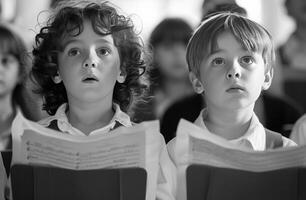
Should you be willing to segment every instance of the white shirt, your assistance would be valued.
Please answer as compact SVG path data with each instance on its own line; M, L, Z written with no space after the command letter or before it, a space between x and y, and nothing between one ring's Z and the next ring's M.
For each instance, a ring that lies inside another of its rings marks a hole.
M168 155L167 148L163 137L160 133L161 141L162 139L162 144L159 152L155 152L159 155L159 173L158 178L156 195L156 199L161 200L174 200L174 190L171 183L175 182L175 176L171 172L175 171L175 167ZM55 115L44 119L39 122L42 126L48 127L52 121L57 120L57 125L61 132L73 135L81 135L86 136L85 134L71 125L68 120L66 113L67 107L66 103L59 107ZM91 135L108 133L112 129L113 129L116 123L117 122L126 127L131 127L132 123L129 116L125 113L121 111L120 106L114 103L113 106L115 113L112 119L109 124L101 128L95 130L90 133L89 136ZM150 198L146 200L156 200Z
M48 117L38 122L40 124L46 127L48 127L52 121L56 120L57 122L57 126L61 132L73 135L77 135L86 136L86 134L85 134L70 124L66 113L68 103L63 103L57 110L55 114L55 115ZM90 133L89 135L94 135L98 133L100 134L109 132L115 125L117 120L120 124L126 127L131 127L132 125L130 118L126 113L122 112L119 106L119 105L114 103L113 106L114 111L115 109L115 113L112 119L109 123L109 124L101 128L95 130Z
M257 151L262 151L266 149L266 134L265 129L258 119L254 112L249 127L244 135L239 138L233 140L229 140L229 142L239 145L243 145L245 147L249 147ZM177 174L177 180L183 180L186 178L182 177L186 174L181 169L183 168L179 164L180 155L175 152L175 148L182 148L180 147L175 147L176 137L167 144L169 155L176 167L177 171L172 173ZM205 116L206 109L203 109L200 113L197 119L195 120L194 124L200 127L205 131L200 134L211 133L206 126L204 122L203 115L203 111ZM186 188L182 188L180 183L172 183L175 185L176 197L177 200L186 200ZM296 144L288 138L282 137L283 141L283 146L295 146Z
M292 131L290 135L290 138L299 145L305 145L306 143L306 114L304 114L301 118L297 120L297 121L294 125Z
M255 113L253 113L251 120L250 125L245 134L239 138L233 140L229 140L229 142L239 145L244 145L247 143L251 144L252 149L256 151L262 151L266 149L266 133L265 129L258 119ZM194 123L196 125L200 127L205 130L204 133L207 132L211 133L210 132L206 126L204 122L203 116L206 115L206 109L203 109L198 117ZM283 141L283 147L292 146L296 146L296 144L291 140L285 137L282 137Z

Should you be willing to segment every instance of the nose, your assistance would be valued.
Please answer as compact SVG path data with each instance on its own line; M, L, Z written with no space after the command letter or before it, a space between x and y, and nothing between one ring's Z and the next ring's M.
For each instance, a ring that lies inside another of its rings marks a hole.
M227 76L226 74L227 79L239 79L241 76L241 71L239 66L238 65L238 64L233 63L229 70L228 69Z
M96 53L91 51L87 54L89 55L86 57L84 62L83 65L84 68L93 68L97 67L97 62L98 64L97 59L95 54Z
M96 63L92 61L88 60L86 60L84 64L84 67L87 68L92 67L96 67Z

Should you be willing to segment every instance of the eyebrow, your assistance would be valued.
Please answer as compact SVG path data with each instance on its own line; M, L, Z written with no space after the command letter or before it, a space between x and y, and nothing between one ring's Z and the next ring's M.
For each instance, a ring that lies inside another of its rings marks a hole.
M76 39L70 39L66 40L63 44L62 46L61 44L61 50L65 50L66 47L72 43L82 43L80 40ZM110 41L109 40L102 38L99 39L94 42L97 43L105 43L113 45L115 45L113 41L114 40Z
M70 44L76 42L78 42L78 40L74 39L69 39L71 40L67 40L61 45L61 49L63 50Z
M223 51L224 50L218 48L213 50L210 52L210 55L213 55L219 53Z

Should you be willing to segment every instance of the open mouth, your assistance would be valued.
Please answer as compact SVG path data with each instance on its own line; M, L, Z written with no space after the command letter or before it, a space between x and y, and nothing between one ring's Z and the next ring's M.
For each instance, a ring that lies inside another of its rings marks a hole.
M226 90L228 92L243 92L245 89L243 87L237 86L233 86L235 87L232 87Z
M93 75L89 75L91 76L85 76L82 80L82 82L98 82L99 81L97 77Z

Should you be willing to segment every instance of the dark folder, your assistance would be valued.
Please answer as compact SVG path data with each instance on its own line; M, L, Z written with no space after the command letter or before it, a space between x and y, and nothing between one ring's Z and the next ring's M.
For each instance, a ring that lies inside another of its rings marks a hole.
M94 170L84 170L78 171L53 167L21 165L14 165L11 169L11 177L13 197L14 200L22 200L26 199L33 200L69 200L67 199L79 200L144 200L146 195L146 181L147 175L145 169L139 168L102 169Z
M281 200L299 200L306 199L306 172L305 168L289 168L263 172L255 172L210 166L202 165L190 165L187 169L186 173L187 189L187 200L222 200L226 199L245 200L245 199L252 200L270 200L274 199Z

